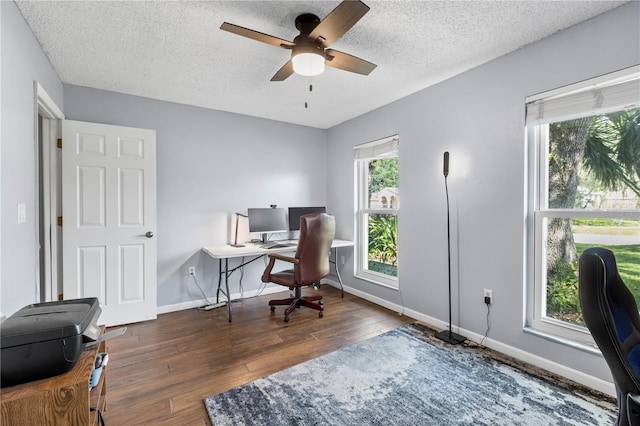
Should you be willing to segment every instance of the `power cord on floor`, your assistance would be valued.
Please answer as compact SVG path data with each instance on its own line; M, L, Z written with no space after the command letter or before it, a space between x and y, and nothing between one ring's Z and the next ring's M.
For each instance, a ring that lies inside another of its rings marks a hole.
M244 289L243 284L244 270L244 266L239 267L240 272L239 283L240 299L243 300L244 298ZM244 265L245 261L244 255L241 259L241 265Z
M256 294L250 297L245 297L244 294L243 280L244 276L244 266L239 268L240 272L239 285L240 295L241 293L240 299L236 300L246 300L260 296L266 287L267 283L261 283L258 289ZM246 258L242 257L241 264L245 264L245 259ZM265 268L268 263L265 257Z
M240 294L240 298L232 300L235 301L239 301L246 300L260 296L266 288L267 283L261 283L256 294L250 297L245 297L244 292L243 280L244 276L244 266L239 267L240 274L238 286ZM193 278L194 282L200 291L207 303L207 305L197 309L204 310L208 310L215 307L222 306L227 303L226 301L221 303L215 303L210 301L196 279L195 275L188 275ZM244 264L246 259L242 256L240 264ZM265 265L266 267L266 260Z
M479 343L479 346L483 346L484 339L485 340L488 336L489 332L491 328L490 315L491 303L486 303L487 308L486 321L487 325L487 329L484 336Z
M201 287L198 282L195 275L189 275L193 280L197 287L200 291L206 301L208 305L215 305L213 304L215 303L210 301ZM202 307L198 309L203 309Z

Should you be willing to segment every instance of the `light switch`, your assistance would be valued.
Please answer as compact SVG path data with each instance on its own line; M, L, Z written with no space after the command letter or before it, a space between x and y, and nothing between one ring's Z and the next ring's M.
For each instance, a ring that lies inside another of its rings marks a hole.
M26 205L23 203L19 203L17 206L17 220L18 224L26 223Z

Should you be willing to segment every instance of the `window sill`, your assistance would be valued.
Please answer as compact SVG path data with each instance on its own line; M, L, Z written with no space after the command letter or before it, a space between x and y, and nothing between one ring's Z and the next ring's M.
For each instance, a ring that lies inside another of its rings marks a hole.
M373 284L393 290L399 291L399 286L397 283L394 285L383 282L380 281L369 275L354 274L354 278L356 278Z
M601 352L597 346L593 346L586 343L581 342L574 340L562 337L546 332L541 331L530 327L524 327L523 330L526 333L534 335L556 343L557 343L592 354L602 356Z

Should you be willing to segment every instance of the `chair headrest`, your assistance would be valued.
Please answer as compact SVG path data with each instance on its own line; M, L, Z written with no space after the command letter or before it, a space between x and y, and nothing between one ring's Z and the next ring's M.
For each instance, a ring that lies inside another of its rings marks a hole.
M603 262L606 275L606 281L607 285L614 282L613 280L617 278L617 266L615 257L612 251L605 248L599 247L592 247L584 250L583 254L591 254L596 256L600 258Z

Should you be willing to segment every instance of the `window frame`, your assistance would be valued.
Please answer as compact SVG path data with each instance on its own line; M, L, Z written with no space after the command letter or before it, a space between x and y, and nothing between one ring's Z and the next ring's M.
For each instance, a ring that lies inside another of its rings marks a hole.
M373 209L368 205L369 187L369 162L376 159L397 157L399 160L399 139L398 135L385 138L354 147L355 179L355 210L356 250L354 276L361 279L380 285L394 289L399 289L399 268L396 277L368 269L369 253L368 242L369 216L376 214L393 215L399 219L399 208L397 200L394 208ZM360 148L369 152L365 157L359 158L357 152ZM399 262L399 248L396 254L396 258Z
M557 103L565 94L568 98L575 93L584 93L588 87L596 96L603 85L605 91L609 87L627 83L630 77L640 75L640 67L633 67L612 74L534 96L527 99L527 125L525 134L527 146L527 213L527 283L527 295L525 327L562 340L568 340L593 349L597 347L587 327L570 323L546 316L546 290L547 286L546 267L546 237L547 233L546 220L552 218L569 218L638 219L640 213L637 209L631 210L604 210L562 209L548 208L548 158L549 122L560 122L580 117L596 115L619 110L637 108L639 104L637 90L633 93L634 103L625 103L616 107L604 105L599 110L594 107L586 108L586 103L582 102L578 108L573 110L570 102L562 105L563 109L552 110L551 116L543 117L545 106L539 104L548 99Z

